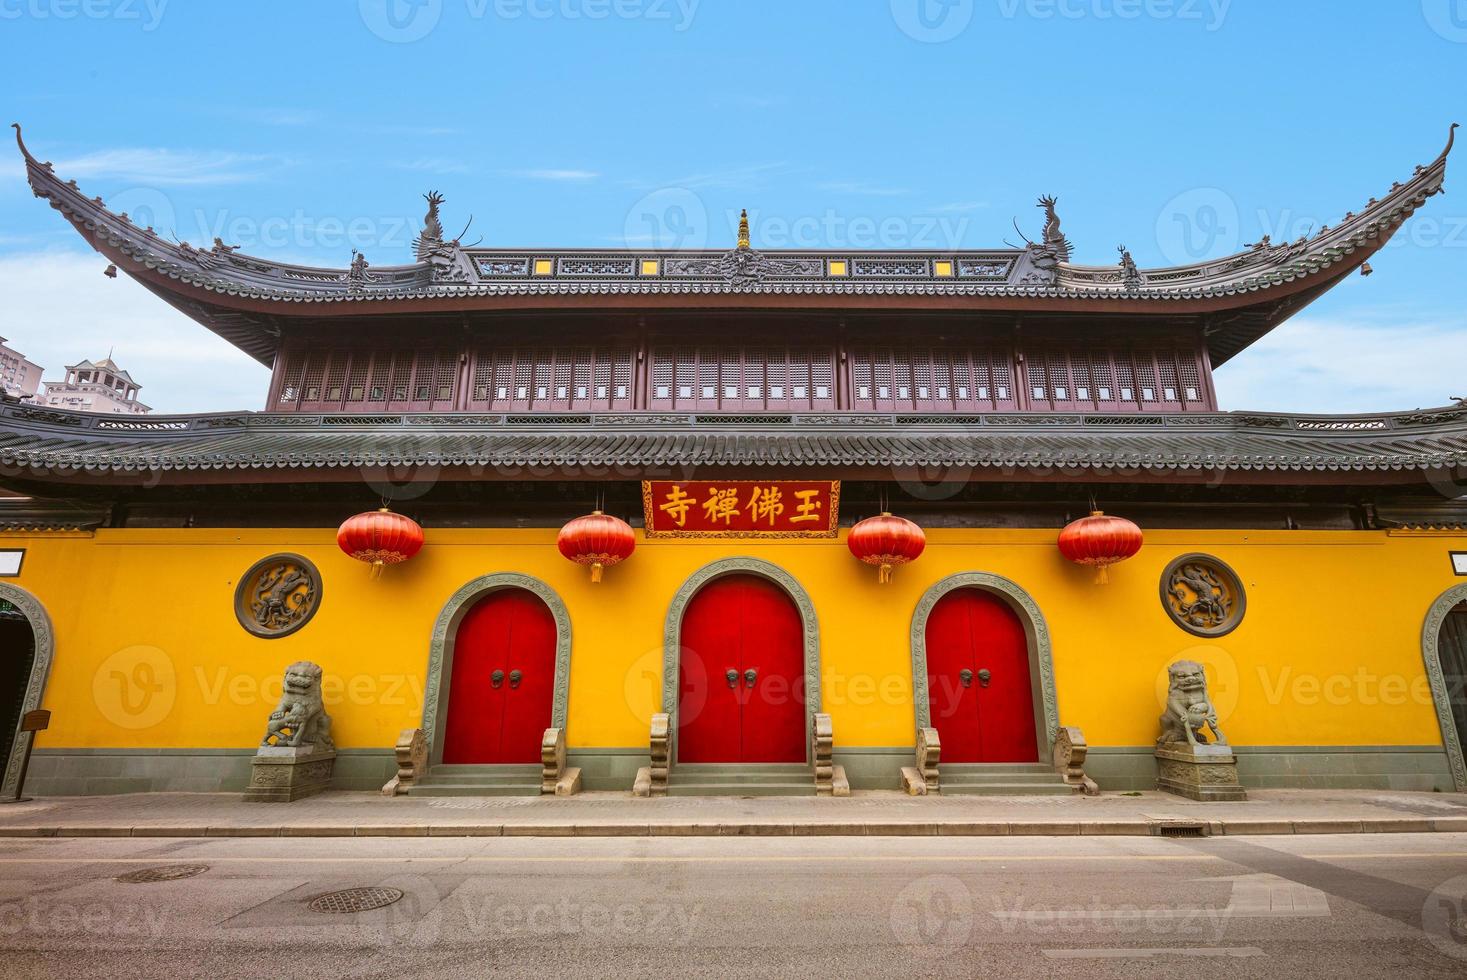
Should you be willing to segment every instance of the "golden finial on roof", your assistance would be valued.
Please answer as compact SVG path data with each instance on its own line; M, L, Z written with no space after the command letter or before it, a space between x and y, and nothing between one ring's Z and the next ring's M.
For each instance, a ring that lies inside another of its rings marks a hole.
M751 246L751 239L748 215L747 210L743 209L741 213L738 237L738 249L749 249Z

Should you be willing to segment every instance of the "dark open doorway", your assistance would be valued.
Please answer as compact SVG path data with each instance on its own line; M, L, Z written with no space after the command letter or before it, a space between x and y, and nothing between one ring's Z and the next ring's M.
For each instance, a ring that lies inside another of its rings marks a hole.
M8 602L0 600L0 774L10 757L35 659L35 638L30 623L23 613Z

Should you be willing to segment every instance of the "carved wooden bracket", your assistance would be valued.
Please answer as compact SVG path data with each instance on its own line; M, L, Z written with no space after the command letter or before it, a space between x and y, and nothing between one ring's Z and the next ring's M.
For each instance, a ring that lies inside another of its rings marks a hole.
M1088 750L1088 746L1080 729L1070 726L1060 726L1057 731L1053 752L1054 766L1066 784L1079 789L1087 796L1098 796L1100 791L1097 783L1084 773L1084 764Z
M395 747L395 758L397 766L397 773L382 789L382 795L387 796L404 795L415 782L426 775L428 766L428 743L421 728L404 729L400 734Z

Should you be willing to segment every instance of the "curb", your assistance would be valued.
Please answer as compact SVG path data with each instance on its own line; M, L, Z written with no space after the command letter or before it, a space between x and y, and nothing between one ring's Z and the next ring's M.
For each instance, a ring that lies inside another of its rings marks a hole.
M0 838L172 838L176 837L209 838L285 837L313 838L494 837L565 837L588 838L632 837L797 836L935 836L952 837L1005 836L1133 836L1137 837L1291 835L1411 833L1467 833L1467 817L1393 819L1168 821L1119 820L1115 821L869 822L605 823L352 825L348 824L207 826L203 825L52 825L0 827Z

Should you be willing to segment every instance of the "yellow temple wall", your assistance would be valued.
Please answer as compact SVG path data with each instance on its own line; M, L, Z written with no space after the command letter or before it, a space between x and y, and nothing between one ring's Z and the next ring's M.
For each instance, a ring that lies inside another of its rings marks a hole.
M257 744L287 663L313 659L326 670L325 696L342 748L389 748L401 730L420 725L432 627L448 598L465 583L492 572L515 572L539 578L562 597L573 625L567 737L571 747L645 747L648 717L660 704L663 628L671 599L688 577L709 562L738 555L767 560L793 575L812 599L820 627L824 708L833 718L838 748L910 746L914 739L910 638L913 610L923 593L949 574L980 571L1008 577L1034 599L1049 625L1061 724L1080 726L1093 746L1147 746L1155 739L1167 664L1182 657L1205 663L1223 728L1236 746L1440 746L1441 736L1422 658L1421 624L1433 600L1464 579L1454 576L1447 552L1467 548L1467 535L1407 535L1382 532L1150 530L1139 556L1113 569L1107 586L1057 554L1054 531L930 529L926 553L885 586L837 540L769 541L640 540L635 555L598 584L556 552L554 529L434 529L419 557L378 577L339 551L330 530L100 530L92 534L4 534L0 547L28 549L21 576L6 580L38 597L55 624L55 658L43 704L55 713L41 745L57 748L246 748ZM282 639L259 639L241 628L232 609L237 578L259 558L280 551L300 553L316 564L324 581L318 614L302 629ZM1234 568L1247 590L1247 612L1237 630L1216 640L1194 637L1171 622L1159 599L1159 577L1169 560L1193 550L1213 554Z

